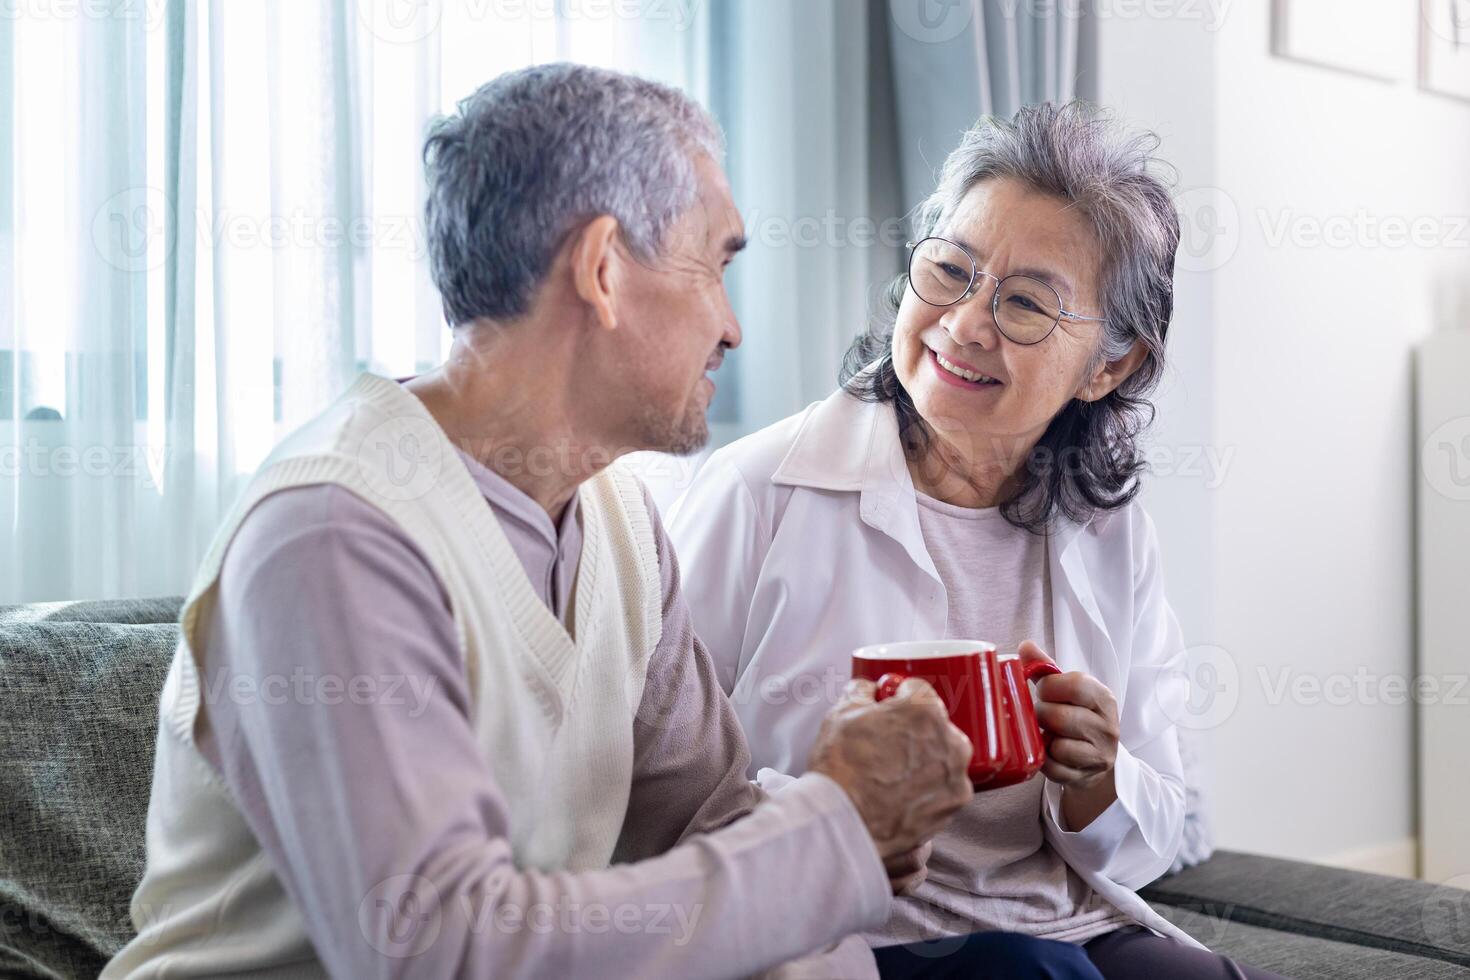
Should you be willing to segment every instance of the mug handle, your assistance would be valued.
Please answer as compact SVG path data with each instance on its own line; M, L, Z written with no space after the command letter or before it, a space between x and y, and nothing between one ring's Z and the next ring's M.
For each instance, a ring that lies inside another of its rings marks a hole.
M1056 675L1064 673L1057 664L1048 658L1044 660L1031 660L1022 664L1023 682L1030 682L1044 676ZM1049 749L1052 739L1052 734L1048 731L1042 729L1043 744Z
M1041 676L1057 675L1063 673L1059 666L1049 659L1045 660L1033 660L1023 663L1023 679L1028 682L1035 680Z
M901 684L908 679L907 675L890 671L880 676L876 683L875 701L880 702L896 695Z

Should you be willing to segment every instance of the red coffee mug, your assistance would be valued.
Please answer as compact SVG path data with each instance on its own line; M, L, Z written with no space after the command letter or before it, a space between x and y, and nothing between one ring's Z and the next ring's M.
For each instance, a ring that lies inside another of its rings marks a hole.
M1018 654L997 655L995 645L985 641L947 640L943 641L916 641L859 648L852 655L852 677L875 681L878 701L893 695L904 680L912 676L929 681L945 704L952 722L969 737L974 750L967 772L977 790L993 789L1025 781L1041 769L1045 759L1045 741L1039 727L1027 681L1062 671L1051 661L1022 662Z

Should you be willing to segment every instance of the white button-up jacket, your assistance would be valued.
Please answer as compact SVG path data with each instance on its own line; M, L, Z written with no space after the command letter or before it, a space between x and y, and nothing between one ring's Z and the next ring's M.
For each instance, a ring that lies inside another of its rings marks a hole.
M921 534L915 491L906 465L892 405L862 402L840 391L798 414L716 452L671 512L670 526L697 632L709 648L749 740L758 780L769 789L802 772L819 725L850 675L850 652L865 644L946 637L947 596ZM1185 641L1165 596L1155 526L1136 502L1081 524L1062 519L1048 539L1055 649L1047 651L1064 671L1084 671L1104 683L1117 698L1121 733L1114 774L1118 800L1077 833L1062 829L1059 784L1046 781L1042 817L1048 842L1098 893L1144 926L1192 945L1200 945L1156 913L1134 891L1167 871L1181 843L1186 802L1175 719L1188 696L1182 673Z

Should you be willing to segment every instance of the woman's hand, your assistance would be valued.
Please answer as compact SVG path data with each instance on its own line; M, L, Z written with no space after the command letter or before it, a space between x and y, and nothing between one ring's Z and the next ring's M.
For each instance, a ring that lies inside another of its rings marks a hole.
M1097 679L1080 671L1042 677L1037 683L1036 716L1043 730L1050 736L1043 774L1063 787L1061 811L1068 831L1081 831L1117 799L1113 774L1119 740L1118 708L1112 692ZM1044 651L1034 642L1026 639L1018 649L1023 662L1047 657Z

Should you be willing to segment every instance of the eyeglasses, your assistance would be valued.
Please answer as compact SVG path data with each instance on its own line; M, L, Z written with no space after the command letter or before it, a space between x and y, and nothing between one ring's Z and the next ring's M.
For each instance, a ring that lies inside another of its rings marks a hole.
M956 305L971 296L981 276L997 280L991 299L992 314L1002 334L1017 345L1033 345L1045 340L1063 317L1079 321L1106 322L1106 318L1084 316L1064 310L1057 290L1046 282L1026 275L1013 275L1000 279L978 269L973 257L962 245L941 237L929 237L917 242L907 242L910 253L908 265L909 286L919 298L929 305L940 307Z

